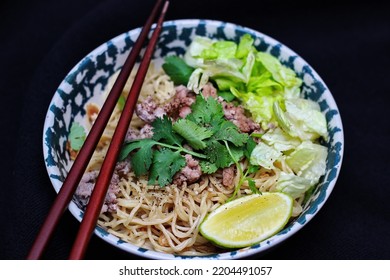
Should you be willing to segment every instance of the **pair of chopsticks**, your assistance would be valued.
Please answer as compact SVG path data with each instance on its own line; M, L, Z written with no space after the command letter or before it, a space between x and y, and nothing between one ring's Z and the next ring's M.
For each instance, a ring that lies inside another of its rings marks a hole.
M65 211L73 196L89 162L101 136L115 107L138 56L147 37L151 27L163 3L163 0L157 0L155 5L127 59L95 122L75 160L39 232L26 259L39 259L46 247L58 223L60 218ZM141 88L148 69L157 40L161 32L163 21L169 5L169 1L164 1L164 5L160 13L156 26L150 39L127 99L122 113L115 131L85 212L77 235L68 259L81 259L84 255L101 210L120 150L130 123Z

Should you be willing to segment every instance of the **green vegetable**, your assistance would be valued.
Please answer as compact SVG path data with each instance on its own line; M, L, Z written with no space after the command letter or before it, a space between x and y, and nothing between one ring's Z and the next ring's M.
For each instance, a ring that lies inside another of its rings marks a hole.
M261 52L256 53L256 61L262 64L266 70L270 73L273 79L281 85L288 88L300 87L302 83L301 79L297 78L295 72L289 68L282 65L278 59L267 53Z
M254 39L248 34L244 34L238 43L226 40L218 41L198 36L193 40L184 56L184 62L194 69L188 79L187 87L198 94L205 84L211 81L218 87L218 95L228 102L238 100L250 114L253 120L261 125L265 132L256 132L250 137L246 134L240 133L234 125L224 119L222 107L216 100L198 96L192 107L192 113L184 120L180 120L172 128L183 142L179 145L189 144L193 152L201 154L200 163L203 172L210 174L221 168L235 164L241 177L230 200L237 195L243 183L247 182L251 192L258 192L254 180L247 176L261 167L268 169L276 169L274 162L284 159L294 173L281 172L277 185L277 189L290 195L295 198L312 189L326 170L327 148L311 142L321 137L327 139L327 125L325 117L318 104L312 101L300 98L302 81L293 70L285 66L275 57L267 53L257 51L254 45ZM249 164L244 171L239 163L243 157L249 158ZM261 138L261 142L257 144L252 137Z
M284 131L294 137L298 137L302 140L314 140L320 137L327 139L327 125L325 117L320 110L319 105L313 101L300 98L295 98L291 99L285 99L284 104L286 109L284 112L276 102L274 105L274 110L277 121Z
M79 151L83 145L86 138L86 134L84 128L77 122L73 122L73 123L70 129L70 133L68 139L69 143L70 141L70 146L72 150Z
M196 95L196 101L192 104L191 108L191 112L186 118L202 126L215 126L219 125L220 122L224 121L224 113L221 104L217 103L219 102L213 98L204 99L202 95Z
M242 59L236 58L237 46L233 41L217 41L204 37L196 36L190 45L184 57L185 62L196 69L192 74L187 85L188 88L198 93L204 84L211 78L224 78L232 81L236 83L247 82L251 72L255 58L253 54L250 56L248 55Z
M118 100L117 104L120 110L123 110L125 106L126 100L126 98L122 95L121 95Z
M294 199L297 198L306 192L312 185L310 180L297 176L293 174L289 174L284 172L281 172L277 183L276 188L279 191L289 195Z
M173 151L169 149L165 148L166 149L156 150L154 151L153 160L153 166L150 172L149 180L149 184L155 184L157 180L160 186L164 186L171 183L173 177L179 170L185 166L186 162L185 157L181 156L179 151Z
M140 149L135 153L131 156L132 168L137 176L145 175L148 171L152 163L153 156L153 152L152 147L158 144L158 142L152 139L146 139L141 141L133 141L128 143L124 145L119 156L119 160L124 160L133 150Z
M237 98L242 101L244 107L251 113L254 120L265 127L267 123L276 121L274 114L273 105L275 102L282 101L287 98L294 98L299 97L302 81L296 75L294 71L282 65L278 59L267 53L257 51L254 46L254 39L248 34L244 34L237 45L232 41L217 41L204 37L196 37L189 47L184 57L185 62L196 69L192 74L187 85L188 88L198 93L201 89L209 80L213 80L216 84L219 91L229 91Z
M217 169L227 167L234 163L239 161L254 146L248 135L244 133L240 133L234 124L224 119L223 109L221 104L211 97L206 99L199 94L191 107L192 111L185 119L181 119L173 124L170 119L166 116L157 119L152 123L153 131L153 137L149 139L137 139L124 144L119 159L122 160L132 154L130 158L134 172L138 176L149 174L149 183L154 185L157 181L160 186L164 186L172 182L174 174L180 170L185 164L185 159L182 154L189 154L199 159L202 171L209 174L214 173ZM191 149L185 148L187 144ZM158 145L161 149L155 149Z
M248 34L246 34L242 36L237 49L235 56L240 59L246 57L252 49L253 47L254 39Z
M184 60L176 56L169 56L165 58L165 62L162 66L162 67L168 76L170 76L171 80L173 81L175 85L187 85L188 82L191 75L194 70L195 69L191 67L186 64Z
M220 143L219 141L213 140L214 141L209 141L207 146L205 150L205 152L208 156L209 161L214 164L219 168L224 168L229 166L234 162L229 152L224 144L225 143Z
M205 141L206 146L203 151L210 163L215 165L218 168L224 168L229 166L244 156L245 145L249 138L248 134L239 132L237 127L232 123L224 118L224 114L222 106L217 100L211 97L207 98L207 99L200 95L196 96L196 102L191 106L192 112L188 115L186 119L191 121L201 127L205 127L207 134L199 133L199 136L201 136L202 140L207 138L206 143ZM203 164L206 173L215 168L210 165ZM208 139L209 132L213 133Z
M235 98L235 97L231 92L227 91L218 91L218 96L221 96L225 101L230 102L234 100Z
M279 95L259 95L255 93L247 92L242 91L242 92L238 91L237 89L232 87L231 91L238 99L242 101L243 105L247 110L251 112L252 118L258 123L262 123L264 127L269 121L273 120L273 103L283 98Z
M284 132L281 128L277 127L275 129L267 131L264 135L261 136L261 138L265 143L279 151L287 151L295 149L302 142L297 138L295 138Z
M209 162L211 161L201 160L200 160L199 164L200 164L202 172L206 173L207 174L211 174L215 173L218 169L217 165L214 163Z
M258 188L257 188L253 179L251 178L247 178L248 185L253 195L254 194L261 194L261 193Z
M156 119L153 123L153 137L152 137L154 141L164 140L163 142L170 145L174 145L181 146L182 139L179 135L175 134L173 128L171 120L165 115L164 114L163 118L156 118Z
M134 172L138 177L150 173L149 183L154 184L157 179L161 187L173 181L173 175L185 165L185 160L181 153L191 154L192 155L201 158L206 158L205 155L187 149L182 146L182 138L174 132L172 124L169 118L165 116L163 118L155 120L152 124L154 133L152 138L134 140L124 144L120 153L119 160L124 160L130 153L134 152L130 158ZM152 150L156 146L160 146L166 148L161 150ZM167 169L162 173L163 168Z
M191 121L187 119L181 119L174 123L173 128L175 132L176 132L180 135L185 139L187 140L190 146L197 150L206 148L206 142L202 140L204 140L212 136L213 132L208 129L204 127L202 127Z
M279 151L273 148L262 142L261 142L257 144L257 145L253 150L251 154L250 161L251 165L257 165L262 166L268 169L274 169L273 165L275 161L281 157L282 153Z
M316 184L319 180L321 176L325 174L327 153L327 148L318 144L315 144L309 141L305 141L300 144L286 159L286 163L291 167L295 174L310 181L310 186Z
M200 55L201 58L208 59L227 58L227 59L235 57L237 46L234 42L230 41L217 41L212 44L210 48L204 49L203 50Z
M236 146L243 146L248 140L248 135L243 133L240 133L237 128L233 123L229 121L224 120L219 123L218 128L213 136L213 139L218 140L224 141L228 141Z

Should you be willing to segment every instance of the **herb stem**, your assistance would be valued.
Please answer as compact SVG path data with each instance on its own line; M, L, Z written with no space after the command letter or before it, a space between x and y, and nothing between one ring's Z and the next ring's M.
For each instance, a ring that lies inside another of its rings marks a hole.
M247 172L244 174L240 163L238 162L231 152L230 148L227 141L225 139L224 141L225 145L230 156L234 162L238 171L240 174L240 179L232 195L227 201L229 201L233 200L236 196L243 183L246 178Z
M182 152L192 155L199 158L206 159L207 157L206 155L192 151L182 147L183 146L174 146L167 144L159 142L157 142L155 143L161 146L165 147Z

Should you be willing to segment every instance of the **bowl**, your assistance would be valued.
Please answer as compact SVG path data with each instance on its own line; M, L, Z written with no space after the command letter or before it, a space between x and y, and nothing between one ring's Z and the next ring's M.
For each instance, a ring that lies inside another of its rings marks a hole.
M172 259L189 258L212 259L237 259L247 257L254 254L264 253L271 248L283 242L296 233L314 217L325 203L333 190L341 167L344 143L342 123L339 111L331 93L323 81L313 68L301 57L283 44L260 32L234 24L211 20L186 19L165 22L153 58L158 60L168 55L182 55L194 36L198 35L237 41L243 34L248 33L255 38L255 45L258 50L267 52L278 58L285 66L292 68L303 81L302 89L305 97L318 103L327 120L329 137L325 144L328 150L328 157L326 163L326 174L321 178L320 182L305 205L302 213L277 234L253 246L241 249L230 250L216 254L193 257L157 252L130 244L111 234L97 225L95 234L112 245L133 254L152 259ZM121 68L128 53L141 30L137 28L116 37L98 47L81 60L69 73L64 79L54 94L48 109L44 125L43 138L43 151L47 171L55 191L59 191L70 167L71 163L66 147L67 138L73 121L84 116L86 112L84 107L86 103L100 95L107 84L110 77ZM80 222L84 214L74 199L69 206L69 210Z

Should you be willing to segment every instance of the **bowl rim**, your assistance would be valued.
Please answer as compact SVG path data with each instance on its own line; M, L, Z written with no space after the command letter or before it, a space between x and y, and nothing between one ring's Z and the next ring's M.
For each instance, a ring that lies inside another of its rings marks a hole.
M337 181L340 172L343 159L344 149L344 132L340 112L335 101L333 96L323 80L311 65L304 60L301 56L279 41L270 36L256 30L235 23L209 19L177 19L163 22L163 29L169 26L195 26L202 22L203 23L209 25L219 26L223 25L244 33L249 33L257 38L261 37L267 40L270 45L278 45L282 46L284 51L291 55L295 55L300 63L308 66L311 70L312 75L325 86L324 94L329 107L337 111L336 122L339 129L337 139L341 143L341 147L339 151L339 160L336 166L336 173L334 178L329 182L324 199L318 205L314 212L309 214L305 214L305 220L303 224L297 222L294 228L284 229L282 235L277 234L261 242L257 245L241 249L236 249L222 253L210 254L203 256L186 256L168 253L159 252L149 249L145 249L124 241L117 237L96 226L94 233L106 242L120 249L132 254L151 259L234 259L241 259L256 254L264 253L272 247L277 246L296 233L310 221L316 215L326 202L333 190ZM85 56L69 71L56 90L49 104L43 128L43 153L44 159L48 158L48 152L46 138L46 132L50 125L50 107L55 103L58 98L58 89L65 86L67 78L73 75L83 65L85 57L95 56L104 52L107 48L107 42L121 41L127 36L140 33L142 27L138 27L120 34L103 43L91 51ZM50 180L57 194L61 188L62 182L50 175L55 171L58 170L58 166L49 166L45 160L46 169ZM79 222L82 220L82 212L72 200L68 207L68 209Z

